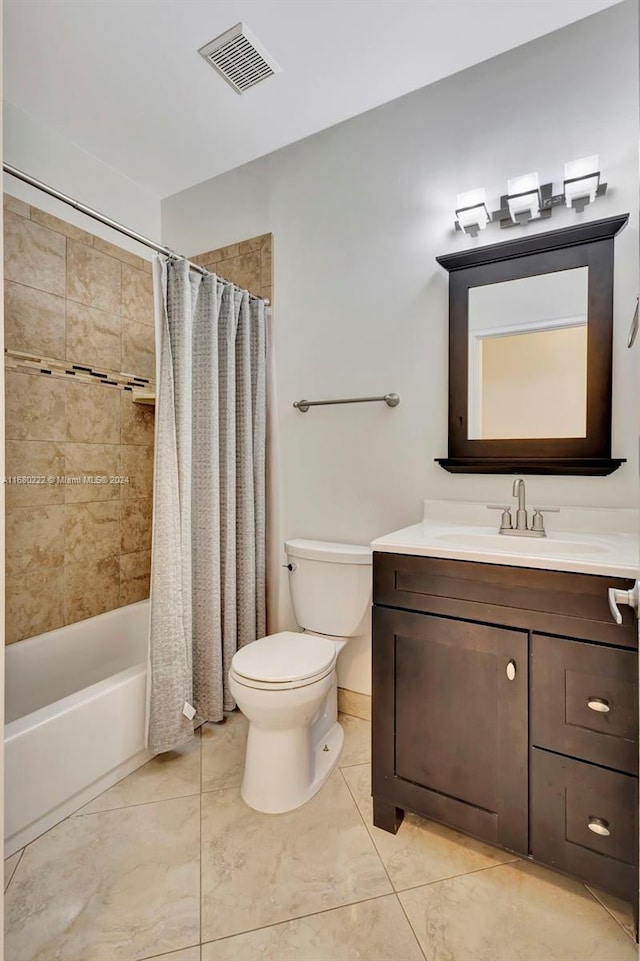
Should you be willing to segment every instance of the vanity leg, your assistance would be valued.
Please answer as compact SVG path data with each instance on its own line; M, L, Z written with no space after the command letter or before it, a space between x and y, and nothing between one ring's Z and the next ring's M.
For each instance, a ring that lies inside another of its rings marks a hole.
M373 822L375 826L391 833L396 834L404 818L404 810L376 799L373 799Z

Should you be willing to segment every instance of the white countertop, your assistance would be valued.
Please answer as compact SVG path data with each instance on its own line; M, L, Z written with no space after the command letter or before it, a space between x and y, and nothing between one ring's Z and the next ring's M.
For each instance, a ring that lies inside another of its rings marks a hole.
M640 559L637 512L632 510L611 510L562 508L560 513L545 516L546 537L541 538L498 535L499 512L493 512L496 523L487 523L486 505L457 502L425 501L425 519L421 522L378 538L370 544L374 551L426 556L532 568L637 578Z

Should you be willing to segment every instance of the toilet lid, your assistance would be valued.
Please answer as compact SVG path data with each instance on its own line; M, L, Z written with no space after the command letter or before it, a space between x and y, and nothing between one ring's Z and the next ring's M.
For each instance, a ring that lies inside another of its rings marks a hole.
M303 680L328 671L336 659L336 650L332 641L320 637L291 632L281 632L260 639L245 646L237 651L232 660L232 667L234 672L246 678L271 683L279 683Z

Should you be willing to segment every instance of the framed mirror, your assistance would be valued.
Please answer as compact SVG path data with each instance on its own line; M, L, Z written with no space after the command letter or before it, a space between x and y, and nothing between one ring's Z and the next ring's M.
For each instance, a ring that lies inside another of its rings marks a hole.
M436 459L449 472L607 475L625 461L611 457L611 425L614 237L627 224L628 214L436 258L449 274L449 457Z

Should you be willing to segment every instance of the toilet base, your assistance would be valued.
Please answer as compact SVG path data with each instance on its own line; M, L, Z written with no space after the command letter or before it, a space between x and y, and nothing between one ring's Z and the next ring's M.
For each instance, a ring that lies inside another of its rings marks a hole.
M294 810L306 803L317 793L338 765L344 741L344 730L336 720L334 724L318 741L311 750L312 778L305 786L298 783L293 790L287 790L277 796L271 795L267 800L263 787L247 776L249 765L245 762L245 771L240 794L246 804L254 809L266 814L279 814ZM280 783L291 785L291 781L284 780ZM259 744L254 744L253 748L259 750ZM268 736L272 737L274 732L270 731ZM252 746L248 743L248 754ZM249 739L252 732L250 728Z

